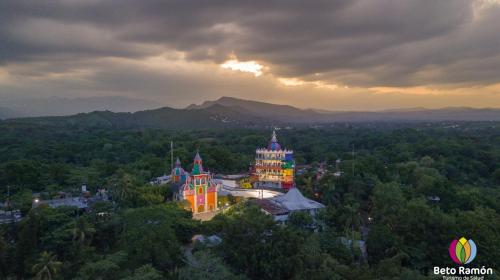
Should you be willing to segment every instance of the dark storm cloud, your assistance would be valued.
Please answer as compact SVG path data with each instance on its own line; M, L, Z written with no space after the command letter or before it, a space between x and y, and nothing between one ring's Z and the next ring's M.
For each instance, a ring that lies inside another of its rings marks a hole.
M272 73L278 76L315 80L318 76L326 82L347 84L354 86L404 86L428 84L468 83L472 84L497 82L497 74L500 70L500 36L495 32L500 23L500 5L491 5L481 10L477 8L482 1L458 0L359 0L313 1L137 1L127 0L105 1L85 0L35 1L2 0L0 4L0 64L64 59L70 62L103 57L142 58L160 54L168 50L183 51L187 60L221 62L234 53L241 60L257 60L270 66Z

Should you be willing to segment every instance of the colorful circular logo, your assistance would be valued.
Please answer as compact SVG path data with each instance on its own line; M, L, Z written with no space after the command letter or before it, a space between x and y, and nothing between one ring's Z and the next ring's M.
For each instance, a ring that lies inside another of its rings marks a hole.
M459 265L468 264L473 261L476 256L477 250L476 245L472 239L467 240L464 236L458 240L453 240L450 245L449 249L449 253L452 260Z

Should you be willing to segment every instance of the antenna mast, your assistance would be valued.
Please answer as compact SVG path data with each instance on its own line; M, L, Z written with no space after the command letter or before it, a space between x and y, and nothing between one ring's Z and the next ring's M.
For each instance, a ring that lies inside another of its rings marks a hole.
M352 150L352 175L354 178L355 170L355 147L353 143Z
M173 141L171 141L170 146L171 150L170 148L171 156L171 170L175 169L174 168L173 153Z

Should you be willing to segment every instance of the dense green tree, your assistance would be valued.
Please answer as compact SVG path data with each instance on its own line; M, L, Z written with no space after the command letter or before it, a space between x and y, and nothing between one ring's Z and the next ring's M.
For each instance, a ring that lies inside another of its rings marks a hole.
M107 184L114 198L118 201L124 206L136 206L137 200L137 189L140 185L138 178L129 173L124 170L118 170L113 176L109 178Z
M490 208L478 207L472 211L458 212L457 215L457 219L458 229L454 237L458 239L463 236L468 239L473 239L478 247L478 251L477 259L475 262L492 268L500 267L500 250L496 249L497 244L500 244L500 215Z
M37 251L39 247L39 239L42 233L42 219L40 211L30 211L25 219L20 223L18 232L14 265L15 265L14 270L17 276L21 278L25 275L30 275L32 266L35 263Z
M86 243L87 243L87 241L92 239L93 235L96 231L92 224L88 222L85 218L81 217L82 218L79 218L75 221L74 226L72 230L72 238L73 242L82 245Z
M494 171L493 176L494 180L495 179L496 184L500 185L500 168L498 168Z
M277 226L270 216L264 214L257 207L249 206L242 209L235 209L226 219L222 227L221 236L223 240L220 250L226 261L240 273L244 273L252 278L270 279L289 278L295 274L300 266L301 261L297 253L300 247L303 242L303 238L299 232L289 228Z
M344 221L344 231L346 235L350 237L361 225L362 222L361 219L359 211L359 205L358 203L354 203L351 205L344 205L341 211L341 220Z
M13 160L6 163L1 166L3 178L1 178L0 182L6 185L10 184L15 187L30 188L34 190L38 190L42 187L41 180L41 170L42 166L38 161L25 159L21 159L19 160Z
M411 267L422 271L429 271L435 265L444 266L449 262L447 248L450 242L450 237L456 230L456 225L454 217L443 213L439 208L430 206L424 198L410 200L407 204L404 210L400 213L400 217L395 227L395 231L400 237L403 245L402 250L410 257L408 261L411 265Z
M295 212L291 214L290 215L287 222L288 225L299 230L314 230L315 226L315 222L313 217L312 217L310 213L306 212Z
M101 260L93 262L88 262L83 266L78 275L77 279L87 280L91 280L96 279L96 280L119 279L118 276L120 271L120 267L116 264L108 260L104 259L105 260Z
M405 206L406 200L403 195L401 188L395 183L388 184L380 184L375 187L373 197L373 216L375 223L379 223L386 224L390 230L394 229L398 222L398 218L400 213Z
M214 254L209 251L198 251L193 254L192 262L188 261L186 266L185 266L179 270L179 280L199 279L216 280L221 279L228 280L245 279L246 277L235 275L231 270L224 262L221 258Z
M122 234L121 241L122 245L128 253L130 265L134 266L143 265L148 263L152 263L154 267L166 271L175 267L180 264L182 258L180 248L182 243L190 239L193 234L195 224L191 219L189 215L184 214L185 210L176 205L165 205L127 210L124 216L124 230Z
M195 152L200 150L206 169L223 174L246 172L258 146L266 146L271 131L255 129L221 130L128 130L100 126L103 120L91 120L92 128L75 124L54 128L45 124L25 124L0 122L0 201L6 201L8 194L13 209L21 209L24 218L19 224L2 226L0 244L0 264L4 278L30 279L35 275L32 270L42 252L52 252L54 257L63 263L59 268L59 279L141 279L176 278L181 270L187 269L182 252L195 233L216 234L223 238L222 244L210 249L212 257L222 260L227 271L254 279L366 279L420 279L429 273L432 266L449 266L451 261L446 251L452 239L462 237L471 238L477 243L479 252L474 264L498 267L500 197L499 184L500 140L497 126L487 123L460 123L452 128L445 124L346 124L317 128L295 127L279 131L281 145L294 149L297 163L297 186L305 196L328 205L313 220L302 214L292 214L286 226L276 225L271 217L235 198L220 199L235 205L200 227L180 205L165 202L171 198L170 186L153 186L148 184L152 178L170 172L170 141L174 141L174 154L180 158L186 170L190 170ZM43 199L50 199L64 192L69 196L80 195L80 187L84 182L92 193L104 186L114 201L93 204L89 212L63 207L56 209L45 207L32 208L33 191ZM367 245L368 263L363 262L358 249L350 246L349 239L364 239ZM325 162L326 174L316 180L316 169L320 162ZM336 158L341 158L340 177L334 176Z
M381 260L395 256L400 250L398 244L397 236L390 230L388 226L382 223L376 223L376 225L372 227L369 235L367 241L367 248L370 264L376 264Z
M124 280L160 280L164 279L164 278L161 273L157 270L152 266L152 265L148 264L135 269L133 275L124 278Z
M40 254L36 264L32 267L33 272L36 276L37 279L42 280L51 280L56 278L59 272L62 263L57 260L55 255L51 253L45 251Z
M8 269L8 256L9 258L8 251L9 250L8 246L3 237L4 233L0 231L0 275L2 278L6 278Z
M342 279L335 271L339 264L337 260L323 250L321 248L319 237L312 235L305 240L304 246L301 247L298 255L301 260L301 268L296 269L296 273L291 279L311 279L316 280L325 279Z

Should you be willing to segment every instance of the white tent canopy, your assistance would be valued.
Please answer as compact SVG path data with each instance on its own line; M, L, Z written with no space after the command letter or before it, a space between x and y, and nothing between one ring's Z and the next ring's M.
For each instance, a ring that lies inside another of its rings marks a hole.
M297 188L291 188L286 194L272 198L271 200L282 207L290 211L307 210L323 208L325 207L323 204L307 198L303 196Z

